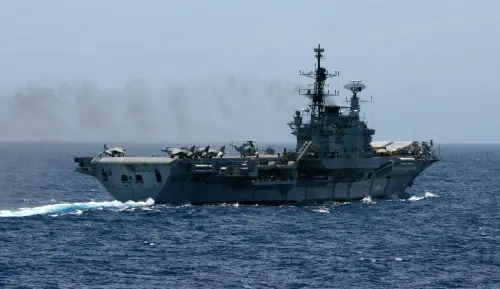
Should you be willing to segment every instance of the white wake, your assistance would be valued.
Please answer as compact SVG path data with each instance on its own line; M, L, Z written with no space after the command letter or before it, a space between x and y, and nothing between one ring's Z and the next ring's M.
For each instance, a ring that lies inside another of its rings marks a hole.
M437 197L439 196L428 191L424 193L424 196L415 196L415 195L410 197L409 199L408 197L408 201L417 201L428 198Z
M73 213L80 214L84 211L91 210L114 209L125 209L135 207L148 207L154 205L154 199L148 199L147 201L141 202L135 202L131 201L124 203L118 201L102 202L69 203L55 204L36 207L28 208L20 208L13 210L0 210L0 217L23 217L36 215L55 214L62 214Z

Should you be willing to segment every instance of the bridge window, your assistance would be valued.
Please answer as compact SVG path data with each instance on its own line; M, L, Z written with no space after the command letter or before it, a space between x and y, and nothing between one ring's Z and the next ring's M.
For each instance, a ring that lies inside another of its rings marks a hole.
M162 181L161 173L157 171L155 173L156 177L156 181L159 183L163 182Z
M122 183L128 183L128 176L127 175L123 175L122 173L121 178Z
M368 173L366 178L368 179L371 179L373 176L373 172L371 171L369 172Z
M138 183L143 183L143 180L142 175L136 175L135 178L135 182Z

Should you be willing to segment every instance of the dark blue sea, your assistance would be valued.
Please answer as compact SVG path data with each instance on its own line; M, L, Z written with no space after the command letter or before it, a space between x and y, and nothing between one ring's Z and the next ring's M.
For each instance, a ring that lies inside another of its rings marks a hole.
M410 199L368 200L343 204L337 203L309 206L254 206L232 205L190 206L155 205L151 203L125 204L114 201L95 179L75 173L71 155L96 154L103 144L0 144L0 288L500 288L500 145L441 145L442 161L432 166L417 179L410 191L413 195ZM150 154L159 150L159 145L129 144L129 152Z

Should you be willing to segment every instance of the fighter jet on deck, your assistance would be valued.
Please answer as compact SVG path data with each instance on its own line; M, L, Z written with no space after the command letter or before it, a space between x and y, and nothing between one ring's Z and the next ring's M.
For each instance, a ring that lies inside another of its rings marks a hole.
M219 157L221 158L226 154L225 151L225 146L222 146L219 150L213 149L209 149L205 157L210 158L215 158Z
M115 147L110 149L105 143L103 149L99 154L101 155L115 157L124 157L126 149L121 146Z
M181 148L165 147L164 149L161 149L161 151L169 155L170 157L175 158L175 157L182 158L190 158L194 156L195 152L195 146L193 146L189 149Z

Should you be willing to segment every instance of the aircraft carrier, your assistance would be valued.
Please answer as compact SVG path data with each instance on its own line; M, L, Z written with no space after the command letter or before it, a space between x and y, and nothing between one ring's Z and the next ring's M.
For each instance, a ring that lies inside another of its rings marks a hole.
M298 93L311 100L307 108L295 111L292 122L287 123L296 139L296 149L279 151L275 154L260 153L254 142L249 141L240 146L230 143L240 155L226 156L225 146L217 150L206 147L177 148L167 147L162 150L166 156L138 157L127 157L123 147L108 148L105 144L104 150L97 156L73 157L78 166L75 171L97 178L112 196L119 201L141 201L151 198L158 204L175 203L207 204L212 203L275 204L334 201L350 201L363 199L367 197L380 198L404 194L418 175L441 158L432 141L381 141L375 142L371 140L375 133L360 116L360 93L367 87L360 81L352 81L343 87L350 91L349 106L327 105L326 98L338 95L338 91L331 93L324 88L327 79L339 75L338 71L330 73L322 66L323 50L319 44L315 50L316 65L314 70L299 74L314 79L314 83ZM275 149L268 147L265 151L275 153Z

